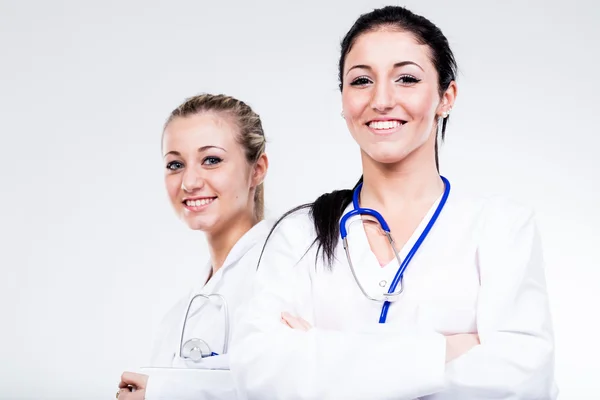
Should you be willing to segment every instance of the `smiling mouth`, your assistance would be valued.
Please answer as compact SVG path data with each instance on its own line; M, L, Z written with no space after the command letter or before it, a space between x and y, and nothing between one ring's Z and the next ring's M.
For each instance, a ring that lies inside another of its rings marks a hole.
M192 199L184 200L182 203L187 207L199 207L207 205L213 202L217 197L212 197L210 198Z
M391 130L398 128L402 126L406 123L406 121L400 120L388 120L384 121L371 121L366 124L369 128L380 131L384 131Z

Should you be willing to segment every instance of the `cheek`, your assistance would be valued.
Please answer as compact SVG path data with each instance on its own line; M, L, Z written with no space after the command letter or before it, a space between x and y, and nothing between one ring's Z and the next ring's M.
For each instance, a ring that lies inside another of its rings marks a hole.
M414 120L429 120L434 118L436 108L438 99L436 94L426 92L422 93L418 93L411 97L411 98L404 102L404 108Z
M361 116L369 102L369 98L367 92L365 91L346 90L342 95L342 103L344 115L347 121L348 122Z
M229 205L234 205L231 203L236 203L246 198L249 190L249 184L243 168L239 167L220 171L218 173L211 176L207 182L216 193L218 195Z
M172 202L178 202L179 190L181 186L180 175L165 175L165 186L169 197Z
M230 197L231 187L233 183L228 175L220 171L215 171L205 178L205 184L209 187L211 192L216 195L222 198L222 199L226 199Z

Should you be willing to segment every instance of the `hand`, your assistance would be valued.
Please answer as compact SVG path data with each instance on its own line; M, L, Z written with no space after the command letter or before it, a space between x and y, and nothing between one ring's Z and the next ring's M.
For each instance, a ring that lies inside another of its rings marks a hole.
M303 319L299 317L295 317L290 314L286 312L281 312L281 322L286 325L293 329L305 331L312 329L312 326L308 322Z
M478 334L456 334L452 335L446 336L446 363L451 361L466 353L474 347L480 344L480 342Z
M146 375L130 372L124 372L121 377L121 381L119 384L119 394L117 398L119 400L144 400L145 396L146 387L147 387L148 376ZM133 387L136 391L130 391L128 387Z

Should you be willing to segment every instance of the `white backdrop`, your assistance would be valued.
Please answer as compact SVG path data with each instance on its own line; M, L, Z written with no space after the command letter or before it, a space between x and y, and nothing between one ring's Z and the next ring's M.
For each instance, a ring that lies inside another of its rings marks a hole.
M360 13L385 4L379 1L337 0L287 3L276 1L84 1L0 0L0 124L2 157L0 209L0 399L112 399L121 371L144 366L155 330L164 312L191 285L208 256L202 235L188 230L176 219L165 197L160 149L161 126L170 111L186 97L201 92L222 92L246 100L262 115L269 142L270 170L266 185L267 212L271 217L324 192L352 185L360 174L359 153L342 120L336 70L340 39ZM600 7L597 1L484 1L470 0L440 1L407 0L402 3L438 24L449 38L460 66L459 93L442 156L442 173L456 185L488 193L504 193L536 207L544 241L548 282L556 333L556 371L562 399L588 398L597 392L599 346L597 338L600 270L598 258L600 193L598 189L600 139L598 125Z

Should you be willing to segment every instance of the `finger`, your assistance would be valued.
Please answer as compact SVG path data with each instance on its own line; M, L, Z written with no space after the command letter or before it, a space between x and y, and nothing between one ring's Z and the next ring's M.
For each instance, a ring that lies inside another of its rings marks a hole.
M308 330L310 330L312 327L307 321L300 317L291 316L291 315L286 313L292 320L297 329Z
M281 315L282 320L291 328L294 329L301 329L301 327L297 319L290 314L284 311Z
M301 318L297 317L295 317L285 312L283 314L282 312L282 317L287 323L291 328L300 330L307 331L311 328L310 324Z
M119 384L119 388L122 389L130 391L129 388L134 387L136 387L136 385L127 382L121 381Z
M124 392L120 394L118 400L144 400L145 395L144 391L140 391L132 392L124 391Z
M121 377L121 381L119 385L120 388L124 388L128 385L134 383L136 379L135 378L136 373L126 371L122 373Z
M283 324L293 329L293 328L286 319L285 319L282 315L280 320L282 323Z
M135 387L138 387L143 385L144 381L144 375L143 375L127 371L123 373L121 377L121 381L119 385L120 388L127 388L127 386L131 385Z
M299 320L302 325L306 331L307 331L313 328L312 327L310 323L309 323L305 320L301 318L299 318Z
M119 384L119 388L124 391L128 392L132 392L138 390L138 386L133 385L131 384L123 383L123 382Z
M307 331L311 329L312 327L307 321L300 317L295 317L296 319L296 321L302 328L303 329Z
M295 329L299 329L301 328L301 324L300 324L298 319L290 314L284 311L281 315L282 319L292 328Z

